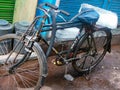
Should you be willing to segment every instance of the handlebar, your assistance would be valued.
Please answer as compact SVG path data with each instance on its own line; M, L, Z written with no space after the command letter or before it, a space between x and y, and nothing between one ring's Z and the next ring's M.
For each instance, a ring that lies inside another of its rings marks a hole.
M45 5L50 7L56 10L58 9L58 7L49 3L45 3Z
M43 3L41 4L37 7L42 8L43 6L47 6L53 9L57 10L58 8L58 7L49 3Z
M55 10L57 11L55 12L59 12L68 16L71 15L69 13L63 10L58 10L58 7L49 3L43 3L39 5L38 8L42 10L47 14L47 9L46 9L42 6L47 6Z
M71 15L69 13L63 10L60 10L60 12L68 16Z

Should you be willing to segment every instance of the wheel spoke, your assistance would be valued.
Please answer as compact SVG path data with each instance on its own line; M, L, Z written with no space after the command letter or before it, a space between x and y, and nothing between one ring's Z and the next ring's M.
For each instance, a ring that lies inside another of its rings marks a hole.
M14 34L11 35L7 34L9 35L0 36L0 86L2 89L3 90L17 90L21 88L22 89L27 89L32 87L33 88L38 88L39 84L41 85L41 83L37 81L41 81L42 77L42 75L41 75L43 66L41 62L42 62L43 57L38 50L36 46L33 45L32 50L33 51L31 55L26 61L19 64L18 62L24 58L22 57L26 57L24 53L19 53L18 49L17 49L13 52L10 54L9 48L12 47L10 50L13 49L12 45L10 46L6 40L10 40L12 41L20 39ZM13 43L13 47L14 45L16 43ZM24 49L23 47L22 51ZM17 66L14 65L18 65L19 66ZM18 47L20 46L19 44ZM39 57L37 56L40 55ZM14 67L12 66L16 66L15 67ZM8 58L10 59L7 59ZM14 68L11 68L12 67Z
M87 49L85 48L89 48L87 50L83 50L82 54L83 53L87 54L85 55L81 55L80 59L78 61L74 61L72 64L75 70L79 71L77 72L82 72L84 73L88 71L90 70L88 69L92 69L102 60L106 53L107 52L105 48L104 50L104 44L105 46L108 41L107 37L107 33L103 30L98 31L100 30L93 32L91 35L85 38L83 38L83 41L82 39L80 43L79 41L79 48L81 48L81 47ZM75 55L76 59L77 57L79 54L80 53L75 53L74 57ZM100 37L99 34L102 33L101 35L105 35L102 37ZM79 49L75 49L77 50L74 52L79 52Z
M81 69L83 69L87 58L86 56L85 58L81 65Z

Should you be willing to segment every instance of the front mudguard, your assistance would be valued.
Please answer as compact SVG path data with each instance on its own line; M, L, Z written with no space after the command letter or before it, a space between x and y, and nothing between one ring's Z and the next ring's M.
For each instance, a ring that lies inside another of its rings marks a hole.
M40 43L34 42L34 46L37 47L38 50L37 51L41 56L42 54L41 60L42 58L42 66L43 64L42 69L43 67L42 71L42 75L43 77L47 77L48 73L48 71L47 60L45 54L42 49L40 45L38 44Z

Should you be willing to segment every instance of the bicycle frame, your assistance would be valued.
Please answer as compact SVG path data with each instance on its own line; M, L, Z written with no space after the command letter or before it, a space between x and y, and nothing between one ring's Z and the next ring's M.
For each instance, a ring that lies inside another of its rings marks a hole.
M75 22L71 22L71 20L67 22L57 23L56 22L56 17L57 15L53 9L52 8L49 12L50 15L52 19L52 24L45 24L45 22L48 18L49 20L49 15L47 14L44 15L39 17L36 17L33 22L30 26L28 30L27 30L23 36L24 37L25 37L29 34L26 32L31 32L33 29L38 19L42 18L41 24L40 24L38 29L35 35L32 36L31 41L30 39L27 43L29 44L26 46L30 46L29 49L29 51L32 46L31 42L32 43L42 41L48 46L47 52L46 53L46 57L48 57L51 51L54 51L56 55L62 59L63 61L67 62L75 60L75 58L70 58L70 53L74 51L76 49L76 45L77 47L79 42L81 39L87 38L89 39L88 35L89 37L89 34L92 38L92 34L90 33L94 32L94 25L90 25L79 22L81 21L77 22L79 21ZM65 50L60 52L54 47L53 47L55 39L56 32L58 29L69 28L74 26L75 27L79 27L80 29L79 33L73 41L71 45L68 50ZM52 31L52 36L50 40L50 43L48 43L48 41L43 38L41 34L42 32L46 32L48 31ZM45 27L49 27L49 29L45 30L42 29ZM83 30L84 27L84 33L81 37L81 33ZM66 54L65 58L61 55L65 53ZM32 40L34 37L34 41ZM81 26L83 27L80 27ZM95 45L95 42L94 43Z
M37 89L38 90L43 86L45 77L47 76L48 70L46 57L47 59L50 55L51 51L55 52L56 56L52 61L52 63L58 66L60 66L65 65L65 78L68 80L73 81L67 77L66 76L72 76L68 73L69 63L71 63L71 64L75 70L81 74L85 75L90 73L99 63L103 58L108 50L109 51L110 51L111 41L111 34L110 29L106 28L96 28L95 25L82 21L77 21L73 18L76 18L78 14L69 21L63 20L63 22L58 23L56 20L57 15L59 11L59 9L57 13L54 11L58 9L56 7L51 5L52 4L44 4L50 7L50 11L43 8L40 8L46 13L42 16L37 16L32 23L29 28L25 32L20 35L14 34L9 34L1 36L0 38L1 44L2 42L6 49L7 47L8 49L8 45L13 48L9 52L1 55L1 57L6 56L7 56L3 61L1 64L0 71L1 69L3 73L1 73L1 79L3 76L3 80L9 78L9 83L10 81L14 82L13 89L20 88L29 88L34 87L35 90ZM69 30L67 31L74 29L73 27L77 27L76 32L77 30L79 31L75 38L73 40L67 41L61 41L61 43L56 45L61 45L62 49L59 51L60 50L53 45L56 44L55 40L57 39L56 34L57 30ZM49 40L45 39L41 34L43 33L41 32L48 32L46 31L51 31L51 38L49 38ZM35 30L35 28L36 22L40 19L42 19L39 26L37 30ZM48 47L46 52L42 46L42 45L47 45ZM9 89L12 84L4 84L8 86L9 87L5 89ZM6 40L9 40L9 38L11 43L7 45ZM46 24L46 20L52 21L53 22ZM95 34L99 33L100 30L100 37L98 34L98 36ZM98 41L102 40L99 45ZM1 48L1 52L5 49ZM63 45L68 46L67 48L63 46ZM69 43L71 44L65 44L67 43L65 42ZM24 52L22 54L22 51L26 51ZM22 83L24 85L19 85ZM101 39L102 34L103 38ZM71 28L72 26L72 29L68 29Z
M83 29L83 28L84 25L80 25L83 26L81 27L79 33L76 37L72 42L73 42L68 50L63 50L65 51L58 52L55 47L53 47L55 37L56 31L57 30L63 28L71 27L76 26L81 24L80 23L80 22L73 23L69 22L66 22L62 23L58 23L54 24L57 26L53 28L55 29L51 28L55 31L51 31L55 33L52 33L52 37L54 37L49 41L52 43L49 44L39 33L40 40L38 41L42 40L48 47L47 54L46 52L46 57L48 57L48 56L51 51L51 50L55 52L55 54L62 58L65 62L72 61L76 59L74 58L72 58L68 60L64 60L68 58L69 58L69 54L75 50L76 46L77 46L79 41L83 38L89 37L87 36L91 33L89 32L93 32L90 30L85 30L85 32L81 37L81 33ZM66 58L64 59L61 54L63 53L66 53ZM52 25L46 25L43 27L49 27ZM50 31L52 30L44 30L46 31L42 31L40 32ZM67 26L71 24L72 24L71 26ZM85 26L87 26L88 28L89 24L88 27L86 24ZM68 27L63 27L66 26ZM62 27L59 27L60 26Z

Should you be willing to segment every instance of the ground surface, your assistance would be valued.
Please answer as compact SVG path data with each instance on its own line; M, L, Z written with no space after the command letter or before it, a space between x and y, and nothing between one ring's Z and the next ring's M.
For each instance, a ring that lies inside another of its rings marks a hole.
M83 76L79 76L78 73L75 72L71 66L72 65L69 65L68 72L69 73L74 77L74 80L71 82L64 79L65 66L61 66L59 67L52 64L52 59L55 57L50 57L48 61L48 68L49 72L48 73L48 77L46 78L45 85L40 89L43 90L120 90L120 45L117 45L112 47L112 52L107 54L104 59L95 69L88 77L90 77L90 80L85 79L85 77ZM0 81L0 85L4 83L8 81ZM30 89L24 89L26 90L33 90L32 88ZM23 89L19 89L22 90L24 90Z
M111 53L107 53L107 54L104 59L96 68L88 77L90 77L90 80L86 80L85 77L81 76L80 76L74 71L72 67L68 68L70 69L68 70L71 75L73 75L74 79L75 80L71 82L64 79L64 75L65 69L64 71L65 67L64 66L60 67L56 66L51 63L53 57L49 58L49 66L48 64L49 71L48 78L47 76L45 84L43 88L40 89L43 90L120 90L120 44L119 46L117 45L118 46L114 46L112 47L112 51Z

